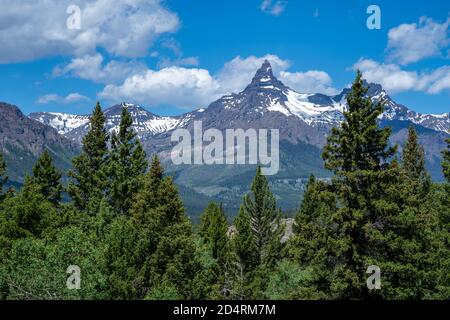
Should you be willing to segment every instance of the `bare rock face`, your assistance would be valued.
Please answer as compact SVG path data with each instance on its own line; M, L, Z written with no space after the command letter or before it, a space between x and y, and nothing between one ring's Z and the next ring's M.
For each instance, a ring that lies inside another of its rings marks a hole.
M0 103L0 150L3 154L7 163L9 179L14 182L19 182L23 181L25 173L29 173L36 160L45 149L48 149L55 161L56 165L62 169L67 169L70 165L70 159L76 152L79 146L62 136L53 128L32 119L24 115L17 106L12 105L5 103Z

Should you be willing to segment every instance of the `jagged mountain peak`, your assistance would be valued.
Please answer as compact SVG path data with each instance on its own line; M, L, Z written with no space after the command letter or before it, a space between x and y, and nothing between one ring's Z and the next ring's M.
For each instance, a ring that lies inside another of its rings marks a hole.
M251 82L244 91L249 91L263 89L276 89L283 90L287 88L285 85L274 76L271 64L267 59L256 72Z
M266 59L261 66L257 71L254 78L256 79L260 79L265 77L272 78L274 77L271 64L270 63L267 59Z
M110 115L120 115L122 112L123 108L125 108L133 115L157 116L142 107L136 104L125 102L121 102L123 103L116 104L104 110L105 114Z

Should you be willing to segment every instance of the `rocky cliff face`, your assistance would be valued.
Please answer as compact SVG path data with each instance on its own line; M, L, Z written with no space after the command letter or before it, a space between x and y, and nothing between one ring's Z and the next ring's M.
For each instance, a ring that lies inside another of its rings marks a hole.
M36 160L45 149L49 150L55 160L56 165L62 169L67 169L70 165L70 158L75 155L78 149L77 145L59 134L54 128L29 118L22 113L17 106L12 105L5 103L0 103L0 150L3 154L7 163L10 180L14 182L19 182L23 181L24 175L30 171Z

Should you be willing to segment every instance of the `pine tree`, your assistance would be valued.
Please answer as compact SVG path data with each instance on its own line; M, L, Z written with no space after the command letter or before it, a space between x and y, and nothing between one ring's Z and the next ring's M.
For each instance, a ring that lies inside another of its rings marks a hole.
M143 298L150 298L161 295L170 288L171 296L180 296L184 298L193 298L192 294L194 290L196 276L200 269L200 264L196 258L196 245L190 222L185 214L183 204L179 196L178 191L171 177L163 177L163 170L157 157L153 157L151 170L140 178L140 190L133 196L129 217L123 217L122 222L129 230L128 245L129 249L118 251L111 247L109 260L111 267L109 271L115 276L111 279L114 288L124 297ZM118 247L122 242L113 241ZM112 234L110 240L117 236ZM119 233L124 232L117 229Z
M33 169L33 182L38 186L41 193L53 204L58 204L61 199L61 195L63 188L61 182L61 172L54 167L52 158L47 150L44 151L38 160Z
M134 196L139 189L140 176L144 174L147 168L146 155L139 140L132 128L132 118L130 113L125 106L122 110L120 126L118 134L113 133L111 145L111 154L108 167L108 173L110 180L109 198L112 205L118 213L127 214L132 204Z
M309 288L302 288L302 292L297 293L299 298L310 298L314 291L318 296L326 297L328 287L330 282L328 269L331 267L329 260L328 239L333 230L327 227L332 226L331 215L337 210L335 196L331 187L328 183L316 180L315 176L311 175L308 181L301 205L295 217L295 222L293 226L293 237L288 240L288 250L290 258L298 263L299 268L313 270ZM302 294L307 294L307 296L302 296Z
M141 218L135 215L143 213L149 210L158 206L163 201L159 197L161 184L163 180L164 170L157 155L152 158L150 169L148 173L144 176L140 183L142 190L145 190L147 192L138 192L134 200L135 203L134 208L141 208L141 210L134 210L133 213L134 214L133 218L137 219ZM145 219L141 222L145 224Z
M200 235L209 246L211 247L213 258L218 260L219 266L223 268L225 267L228 254L228 238L227 234L228 230L228 226L226 217L222 207L213 202L210 203L201 217L200 231Z
M237 259L236 281L235 288L235 295L241 299L250 295L247 288L251 275L254 272L258 265L258 254L252 229L250 216L244 209L243 205L241 205L239 212L234 221L235 232L232 236L232 247Z
M264 265L272 263L274 257L277 253L275 250L274 245L280 242L282 234L282 226L280 220L280 212L277 210L275 197L270 190L266 177L263 175L259 166L256 173L251 187L252 195L245 195L243 203L243 208L250 217L251 225L258 257L258 265Z
M383 111L383 101L374 102L367 95L368 88L364 84L359 70L350 92L347 96L348 110L344 112L344 120L339 127L333 129L324 148L323 157L325 164L325 168L334 172L333 185L339 205L338 210L332 213L332 221L329 232L330 237L328 241L330 254L329 260L333 261L331 281L332 294L342 298L363 298L369 294L366 285L366 276L365 272L369 264L373 263L372 255L376 256L378 252L372 254L368 252L368 248L376 251L378 247L373 248L369 247L368 237L384 236L378 228L383 224L383 219L396 214L395 207L385 201L394 181L398 179L397 173L388 160L395 153L396 147L389 147L390 128L378 128L377 118Z
M384 106L384 101L372 102L371 98L366 96L368 89L364 84L359 70L350 92L347 97L348 110L344 112L344 121L340 127L333 128L323 152L323 157L325 161L325 167L336 174L345 176L347 173L362 170L380 170L388 166L387 159L395 153L396 148L388 146L388 139L391 133L391 129L387 128L379 129L377 122L377 117L383 112Z
M447 144L447 149L442 152L443 156L442 166L444 175L448 183L450 184L450 138L446 140Z
M1 152L0 154L0 203L4 198L3 189L6 184L8 180L8 177L6 173L6 164L3 158L3 156Z
M438 265L438 269L435 274L436 282L435 289L431 298L447 300L450 299L450 273L447 271L450 270L450 139L447 139L447 149L442 152L443 158L441 163L446 183L440 188L433 188L433 191L435 191L429 201L429 206L433 208L438 213L440 226L439 239L438 241L434 241L437 250L434 251L435 263L434 265Z
M59 215L56 206L46 197L42 191L42 186L34 182L32 177L26 175L24 184L20 191L13 197L8 197L3 204L0 214L0 238L4 237L7 241L29 236L40 237L55 233L59 225Z
M407 141L403 149L402 160L402 168L406 178L410 184L410 188L414 188L416 192L420 191L419 196L428 193L430 189L431 185L431 179L425 168L425 156L423 147L419 144L417 134L413 126L410 126L408 130L408 136ZM419 188L421 190L416 190Z
M90 118L89 130L83 139L83 146L82 153L73 159L73 170L68 173L72 179L68 187L68 192L73 200L76 207L81 210L87 209L89 202L95 202L93 205L95 211L105 193L107 186L107 176L105 171L108 151L107 143L109 138L105 128L105 117L103 113L99 101L96 105Z

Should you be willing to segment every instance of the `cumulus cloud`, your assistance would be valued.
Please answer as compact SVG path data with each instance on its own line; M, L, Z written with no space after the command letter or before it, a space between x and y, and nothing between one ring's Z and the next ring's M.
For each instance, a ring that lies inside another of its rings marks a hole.
M39 97L37 101L38 105L39 104L58 103L67 104L73 103L81 101L89 101L91 100L87 97L78 93L71 93L66 96L62 96L55 94L47 94Z
M212 75L209 71L205 69L174 66L167 67L157 71L148 69L145 73L129 76L121 85L107 85L99 96L112 102L123 101L136 102L150 106L167 104L189 109L195 107L205 106L221 96L226 94L240 92L249 84L256 71L266 59L271 63L275 75L294 89L304 93L318 93L333 94L338 92L331 87L331 77L323 71L311 71L290 73L286 71L290 66L289 61L282 59L275 55L268 54L262 57L251 56L244 58L239 56L228 62L217 73Z
M199 58L197 57L189 57L172 59L165 57L164 57L159 60L158 64L157 64L159 68L164 68L172 66L198 66L199 64Z
M431 94L437 94L445 90L450 90L450 66L444 66L435 70L431 73L423 77L422 81L425 81L428 85L427 92Z
M81 26L80 30L67 28L66 22L69 17L65 10L74 2L70 0L29 1L1 0L0 5L0 42L2 46L0 53L0 63L8 63L34 60L41 58L60 55L81 57L87 55L93 55L99 47L112 55L130 58L143 57L147 55L150 47L156 38L162 34L176 31L180 23L177 15L164 7L159 0L124 0L111 5L111 0L80 0L75 3L81 8Z
M305 72L298 72L290 73L292 72L282 71L280 74L280 80L286 85L299 92L306 93L321 93L329 95L334 95L339 92L332 86L332 79L327 73L323 71L312 70Z
M148 70L143 74L131 76L124 81L122 85L107 85L100 94L101 97L111 101L129 101L133 102L144 103L151 106L154 105L166 104L181 107L196 107L206 105L219 95L220 87L217 81L211 76L207 70L195 68L187 68L172 66L158 71Z
M390 93L395 93L412 90L415 91L423 91L432 94L436 94L450 88L450 66L444 66L434 70L420 73L413 71L409 71L403 70L399 65L380 63L370 59L360 59L353 67L354 71L358 69L362 72L363 77L369 82L379 83Z
M421 17L418 23L406 24L402 24L389 30L388 35L388 45L387 49L388 55L388 59L393 62L397 62L403 65L406 65L428 57L441 55L450 44L449 31L450 17L443 23L438 23L427 17Z
M104 59L102 55L98 54L94 54L92 55L86 55L81 57L73 58L70 63L64 66L59 66L54 68L52 74L54 76L72 76L87 80L90 80L99 83L109 84L121 82L129 76L144 72L147 68L144 63L132 60L130 61L122 61L112 60L107 63L104 63Z
M261 11L272 15L277 16L281 15L285 10L288 2L286 1L281 1L263 0L263 1L260 6Z

